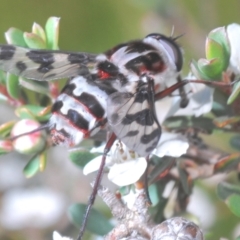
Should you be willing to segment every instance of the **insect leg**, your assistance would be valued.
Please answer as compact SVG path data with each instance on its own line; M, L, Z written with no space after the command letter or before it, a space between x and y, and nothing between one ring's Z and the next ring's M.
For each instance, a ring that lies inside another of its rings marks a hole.
M146 159L147 163L147 167L144 173L144 189L146 196L147 203L150 207L152 204L152 202L150 198L148 186L148 171L150 163L149 162L149 155Z
M204 80L183 80L179 82L178 82L170 87L156 94L155 95L155 100L159 100L169 95L176 90L180 88L189 83L199 83L208 85L214 87L232 87L234 82L229 83L221 82L216 82Z
M16 136L12 137L9 138L10 141L13 141L20 137L24 136L37 132L47 129L49 129L49 124L47 124L49 123L45 124L31 131L20 134Z
M86 209L85 215L83 221L77 240L81 240L83 236L86 226L89 214L90 214L90 211L93 205L97 194L98 188L102 178L107 154L110 150L113 144L116 139L116 135L113 133L112 133L106 144L102 158L102 160L99 168L97 174L97 176L94 183L92 192L88 201L88 205Z
M185 89L182 87L184 86L180 87L179 86L179 91L181 98L180 107L183 108L184 108L188 105L189 101L189 100L186 93ZM177 78L178 83L179 82L182 82L182 80L180 76L180 74Z

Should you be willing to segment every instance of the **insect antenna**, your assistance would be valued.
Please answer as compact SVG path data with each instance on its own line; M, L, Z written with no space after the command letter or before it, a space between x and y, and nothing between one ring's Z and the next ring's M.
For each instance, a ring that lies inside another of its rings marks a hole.
M170 38L174 41L178 40L180 38L186 34L184 33L181 34L175 37Z
M170 38L174 41L175 41L184 35L186 34L184 33L179 35L175 37L173 37L175 29L175 27L173 24L171 33Z
M47 124L49 123L45 124L31 131L20 134L16 136L12 137L9 138L10 141L13 141L20 137L24 136L37 132L44 130L49 128L49 124Z
M90 213L90 211L93 205L97 194L98 188L100 184L103 174L103 172L106 160L106 157L112 146L117 137L116 136L114 133L111 133L111 135L106 144L102 158L101 163L98 170L96 178L93 185L93 189L88 201L88 205L84 216L82 226L81 226L79 234L76 240L81 240L85 231L87 222L88 221L88 217Z
M175 28L175 26L173 24L171 33L170 37L172 38L174 34Z

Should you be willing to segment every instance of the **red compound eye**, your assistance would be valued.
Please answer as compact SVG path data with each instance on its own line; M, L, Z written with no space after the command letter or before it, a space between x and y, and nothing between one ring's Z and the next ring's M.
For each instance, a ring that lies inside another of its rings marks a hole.
M110 74L102 70L99 70L98 73L99 78L101 79L105 79L110 77Z

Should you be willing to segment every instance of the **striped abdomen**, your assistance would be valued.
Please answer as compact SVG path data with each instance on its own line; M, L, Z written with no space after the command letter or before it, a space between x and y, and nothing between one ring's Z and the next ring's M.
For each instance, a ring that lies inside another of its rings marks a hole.
M78 76L69 81L69 82L64 88L54 104L52 108L52 115L49 122L50 126L50 129L53 141L56 144L65 144L69 146L73 146L79 144L83 139L93 135L99 131L101 127L105 126L106 120L106 113L107 99L110 93L115 92L112 88L110 92L100 87L92 81L90 82L82 76Z

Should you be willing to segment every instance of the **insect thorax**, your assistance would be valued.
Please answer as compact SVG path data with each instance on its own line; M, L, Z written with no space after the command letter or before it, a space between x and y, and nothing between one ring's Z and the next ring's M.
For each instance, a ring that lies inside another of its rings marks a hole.
M150 103L150 97L152 99L149 94L146 85L143 89L140 84L148 84L148 78L154 79L155 91L162 91L174 81L176 81L178 74L179 67L176 62L177 60L172 56L175 54L169 54L164 45L158 46L159 39L153 37L148 37L141 41L134 41L119 45L103 54L96 56L95 65L88 73L77 76L71 79L63 89L61 94L57 99L52 108L52 115L49 123L53 141L56 144L65 144L69 146L73 146L78 144L85 138L92 136L105 126L109 119L113 119L114 109L117 103L111 102L114 98L110 97L112 94L117 92L122 93L120 97L122 102L129 101L122 99L130 95L134 96L133 106L136 106L145 103L144 108L147 110L133 112L134 108L131 109L131 115L127 114L127 109L122 111L126 112L126 116L121 115L121 121L127 123L125 126L129 124L126 118L135 117L131 121L131 127L133 127L134 122L139 123L143 127L145 122L149 125L147 134L144 139L148 138L149 149L152 149L157 143L161 131L157 129L159 125L153 113L149 112L149 106L153 108L154 103ZM117 127L112 125L113 131L116 131L117 138L123 134L118 132ZM142 120L144 112L148 112L146 121L139 120L139 115ZM153 147L150 145L153 138L155 138ZM139 100L139 98L145 98L145 88L147 99ZM116 111L124 108L117 106ZM107 112L110 106L109 115ZM137 93L141 88L141 93ZM150 132L155 131L155 135ZM138 137L143 139L143 135ZM139 136L135 135L135 139Z

